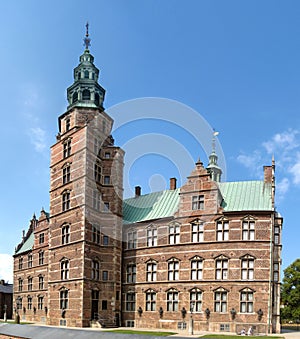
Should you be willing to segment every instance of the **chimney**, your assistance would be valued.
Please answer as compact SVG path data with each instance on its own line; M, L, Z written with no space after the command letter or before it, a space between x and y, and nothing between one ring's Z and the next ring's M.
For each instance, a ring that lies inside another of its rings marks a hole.
M271 166L264 166L264 183L270 183L270 184L272 183L273 175L273 167Z
M141 187L139 186L135 186L135 197L139 197L141 194Z
M170 190L175 190L176 188L177 183L177 179L174 177L172 178L170 178Z

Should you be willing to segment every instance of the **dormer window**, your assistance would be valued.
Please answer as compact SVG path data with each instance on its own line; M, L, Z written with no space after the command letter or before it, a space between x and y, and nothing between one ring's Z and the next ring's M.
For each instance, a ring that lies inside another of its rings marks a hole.
M88 89L84 89L82 93L82 99L85 100L90 100L90 91Z
M203 210L204 208L204 195L196 195L198 196L193 196L192 199L192 210Z
M89 77L89 72L90 71L86 70L84 72L84 78L88 79Z

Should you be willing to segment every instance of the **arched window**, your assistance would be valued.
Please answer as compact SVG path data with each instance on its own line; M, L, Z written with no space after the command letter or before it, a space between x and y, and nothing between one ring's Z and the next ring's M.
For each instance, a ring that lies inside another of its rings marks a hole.
M78 93L76 92L74 92L72 98L72 103L74 103L78 101Z
M86 70L84 72L84 78L87 78L88 80L89 76L89 72L90 71Z
M90 100L90 91L88 89L84 89L82 93L82 99L85 100Z

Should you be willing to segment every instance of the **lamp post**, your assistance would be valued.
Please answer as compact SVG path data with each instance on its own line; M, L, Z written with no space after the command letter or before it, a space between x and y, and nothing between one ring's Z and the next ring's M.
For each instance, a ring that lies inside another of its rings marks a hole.
M190 306L190 314L189 329L189 334L192 335L194 334L194 330L193 325L194 325L193 316L192 318L195 302L193 301L191 301Z

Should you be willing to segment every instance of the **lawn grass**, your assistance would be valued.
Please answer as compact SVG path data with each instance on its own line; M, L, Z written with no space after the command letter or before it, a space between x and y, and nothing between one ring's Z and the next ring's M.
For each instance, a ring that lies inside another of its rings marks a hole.
M145 335L160 336L164 337L176 334L176 332L165 332L147 331L129 330L123 330L119 329L121 330L108 330L104 332L113 332L125 334L138 334Z
M243 336L239 335L218 335L211 334L209 335L204 335L198 338L204 338L221 339L230 339L243 338ZM267 336L261 335L257 336L253 335L255 336L245 336L245 338L258 339L284 339L284 337L280 336Z

